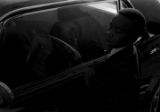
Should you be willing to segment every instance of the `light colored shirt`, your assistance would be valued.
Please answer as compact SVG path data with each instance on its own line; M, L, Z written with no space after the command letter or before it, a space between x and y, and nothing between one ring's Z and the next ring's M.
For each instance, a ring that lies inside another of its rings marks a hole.
M111 53L107 54L109 57L124 49L126 47L123 47L119 48L114 48L109 52Z

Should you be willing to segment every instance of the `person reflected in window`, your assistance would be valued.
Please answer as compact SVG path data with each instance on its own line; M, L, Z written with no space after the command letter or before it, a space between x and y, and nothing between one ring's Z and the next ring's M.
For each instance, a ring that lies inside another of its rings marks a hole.
M58 19L59 21L55 23L51 29L50 34L55 36L63 40L79 51L82 56L82 61L88 61L104 55L104 40L103 40L105 35L101 25L92 15L86 12L79 7L77 6L73 6L71 7L60 8L57 10L58 14L57 12Z

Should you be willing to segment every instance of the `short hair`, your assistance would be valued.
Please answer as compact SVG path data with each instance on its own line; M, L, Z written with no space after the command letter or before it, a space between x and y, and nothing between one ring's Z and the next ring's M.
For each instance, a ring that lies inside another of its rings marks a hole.
M146 28L146 21L144 16L139 10L132 8L125 8L127 9L123 9L119 11L119 15L121 15L128 19L134 23L133 26L134 27L138 34L138 35L142 35L141 34Z

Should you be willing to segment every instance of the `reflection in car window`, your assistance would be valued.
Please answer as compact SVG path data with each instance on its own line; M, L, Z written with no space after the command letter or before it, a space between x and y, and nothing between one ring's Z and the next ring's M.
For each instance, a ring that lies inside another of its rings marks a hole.
M10 62L6 59L8 58L13 62L14 67L10 66L10 69L14 69L14 73L10 70L7 71L6 76L3 81L8 81L9 76L13 81L8 82L13 88L17 86L35 80L39 80L39 76L46 77L46 76L40 74L47 74L47 78L51 74L53 68L46 67L42 67L48 64L53 66L50 60L52 56L54 49L50 46L55 46L56 49L58 47L51 42L49 37L51 29L55 24L56 22L60 21L59 23L63 26L60 31L64 31L69 37L64 39L63 41L68 42L64 40L67 39L69 41L77 43L78 42L76 38L70 38L78 35L79 36L83 35L83 39L82 37L80 38L87 41L90 45L91 46L91 42L88 42L91 40L95 49L94 49L93 54L96 51L96 56L103 53L104 49L101 49L102 47L105 48L104 32L103 31L109 23L113 16L117 15L116 5L114 1L112 2L93 2L80 5L74 5L80 8L81 11L86 13L87 17L82 15L75 10L71 14L61 11L61 15L65 16L73 19L73 14L77 13L79 18L71 22L71 20L66 22L62 22L58 16L58 11L60 8L54 8L49 10L43 9L36 11L28 13L28 12L24 14L14 18L10 19L5 25L5 29L7 33L7 37L3 37L6 39L5 43L7 47L8 51L13 51L15 56L8 55L7 52L3 53L5 58L4 62L6 66L2 68L8 67ZM15 77L11 78L10 74L15 74L22 81L15 84ZM18 67L24 68L20 71L13 68L20 68ZM69 9L71 6L60 7L65 9L65 8ZM95 50L100 47L100 52L98 55L98 50ZM16 60L17 65L16 67L14 64ZM37 75L33 78L32 74ZM22 61L17 62L20 58ZM63 36L66 36L65 33L63 33ZM27 71L26 74L22 72ZM49 69L51 72L48 74ZM57 55L59 52L57 49ZM22 73L25 76L21 76ZM74 33L74 31L77 32L79 33ZM15 47L10 47L12 45ZM94 47L90 47L88 49L92 48ZM3 67L5 65L2 63ZM33 72L34 73L30 73L30 71ZM16 54L14 51L17 51ZM15 44L16 42L16 46L14 46ZM22 51L24 52L22 55ZM30 80L32 76L32 80ZM51 59L54 61L56 60ZM63 70L59 71L62 72ZM85 50L80 50L83 51ZM90 54L92 53L87 53Z
M87 5L98 9L99 9L112 13L116 14L117 13L116 6L116 2L115 1L111 2L105 2L107 1L103 2L89 4Z

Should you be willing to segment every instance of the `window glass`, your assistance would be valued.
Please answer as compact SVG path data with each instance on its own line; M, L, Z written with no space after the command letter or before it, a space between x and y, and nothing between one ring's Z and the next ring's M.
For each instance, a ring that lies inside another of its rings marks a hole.
M51 40L46 40L48 39L48 35L55 36L62 40L80 52L84 50L79 51L78 45L79 39L83 40L85 44L85 42L91 42L95 43L103 49L105 49L104 31L106 30L106 26L108 26L110 21L116 14L116 6L115 2L104 2L93 2L84 4L67 6L63 7L59 7L52 9L42 9L38 11L23 14L9 20L5 25L6 35L4 44L8 46L5 51L10 51L8 52L4 52L2 58L2 64L4 68L2 72L6 71L6 77L2 78L1 77L2 81L8 81L8 77L14 80L7 83L13 87L26 83L30 81L37 80L45 77L44 73L45 74L49 74L47 76L51 76L61 72L70 67L75 65L77 63L73 63L72 64L73 60L68 60L72 62L61 63L62 61L55 60L49 61L53 55L51 52L53 49L51 48L52 44L53 44ZM53 70L58 70L55 72L51 71L54 69L51 66L55 66L54 63L50 63L53 61L57 61L55 63L59 63L59 68ZM64 51L61 56L57 57L63 59L75 59L72 57L63 57L66 51ZM99 57L98 52L95 56L95 58L93 54L90 60ZM20 81L16 85L15 81L18 76ZM58 52L63 48L57 46L55 47L61 49ZM47 64L52 65L46 68ZM15 52L8 53L11 51L17 51ZM87 57L85 61L89 60ZM74 52L77 56L79 55ZM35 53L37 55L32 55ZM12 73L12 78L10 75ZM91 53L86 54L90 55ZM14 54L12 57L12 53Z
M116 14L117 13L116 6L116 1L104 1L102 2L96 3L88 4L88 6L96 8L102 10L112 13Z

